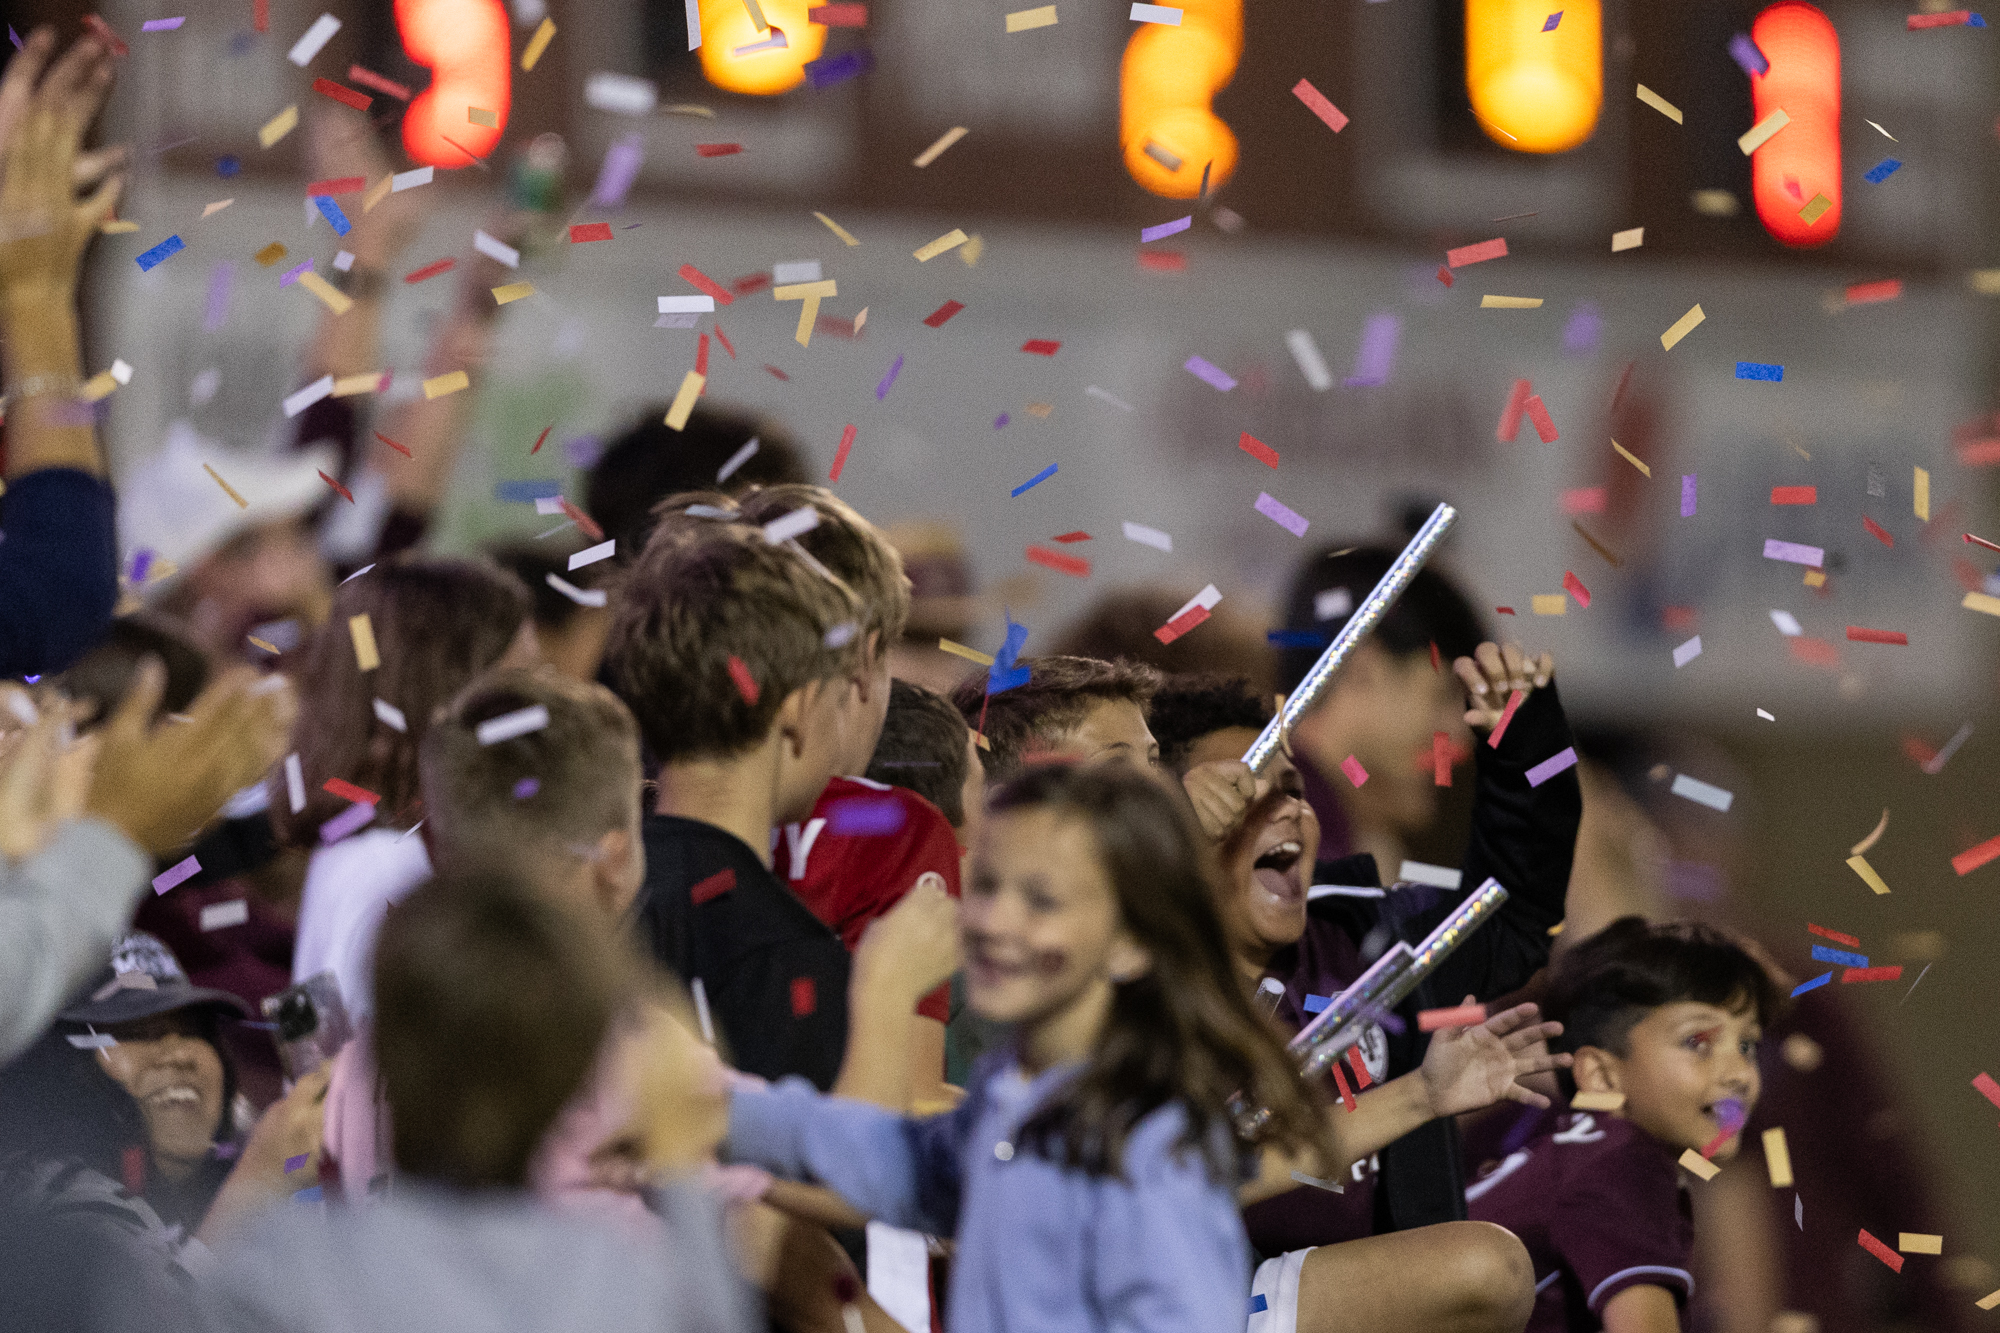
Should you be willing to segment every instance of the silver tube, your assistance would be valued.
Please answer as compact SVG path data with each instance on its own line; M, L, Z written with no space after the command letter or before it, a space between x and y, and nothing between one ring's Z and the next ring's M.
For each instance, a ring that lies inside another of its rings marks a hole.
M1440 503L1360 606L1356 608L1325 651L1289 697L1284 710L1270 721L1242 759L1255 772L1261 773L1281 747L1282 739L1298 718L1318 700L1356 645L1375 627L1436 550L1457 519L1457 511L1448 503Z

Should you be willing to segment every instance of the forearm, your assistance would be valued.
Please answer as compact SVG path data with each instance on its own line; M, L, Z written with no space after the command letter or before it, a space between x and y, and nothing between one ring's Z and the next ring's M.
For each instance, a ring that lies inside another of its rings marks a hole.
M0 303L0 364L4 364L8 442L6 476L10 480L43 468L73 468L102 478L106 467L95 437L94 414L76 403L82 380L80 336L73 294L65 289L37 288L7 293Z
M371 442L373 466L386 476L393 505L407 513L430 514L440 505L472 421L477 402L476 390L466 389L433 399L419 397L402 403L385 414L380 431L408 451L408 455L377 440ZM427 353L420 372L425 379L460 371L476 375L487 359L491 338L490 319L460 310L452 315Z
M1238 1191L1239 1202L1245 1207L1298 1187L1294 1172L1334 1182L1342 1181L1355 1163L1364 1160L1433 1118L1429 1098L1420 1074L1414 1072L1391 1081L1356 1098L1354 1112L1337 1105L1330 1110L1329 1135L1335 1149L1335 1160L1326 1161L1311 1153L1291 1154L1266 1148L1260 1157L1259 1177Z
M914 1012L914 1002L901 990L857 967L850 986L848 1039L845 1056L831 1094L901 1113L909 1111L913 1089L913 1046L918 1018Z

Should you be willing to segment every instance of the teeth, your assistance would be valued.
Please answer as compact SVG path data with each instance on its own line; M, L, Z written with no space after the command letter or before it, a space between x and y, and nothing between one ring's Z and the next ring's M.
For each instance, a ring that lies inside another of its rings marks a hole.
M190 1086L178 1085L159 1090L152 1095L151 1100L158 1102L199 1102L199 1094Z

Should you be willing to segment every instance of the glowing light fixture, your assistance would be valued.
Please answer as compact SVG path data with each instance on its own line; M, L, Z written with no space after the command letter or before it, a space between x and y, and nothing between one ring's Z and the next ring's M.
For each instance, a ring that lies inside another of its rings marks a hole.
M1513 150L1545 154L1565 152L1587 141L1594 131L1602 100L1601 6L1599 0L1465 0L1466 84L1472 108L1489 138ZM1560 11L1553 29L1547 24Z
M509 21L501 0L396 0L395 13L399 33L411 61L432 70L431 86L413 100L402 118L405 150L418 164L461 169L489 156L507 127L511 101L511 62ZM473 110L493 113L491 124L474 123L469 117Z
M770 28L761 32L756 27L743 0L700 0L702 43L699 52L704 75L715 87L750 95L769 96L784 93L805 81L804 66L820 57L825 43L826 27L808 22L809 0L761 0L760 7ZM768 45L781 32L784 45Z
M1752 38L1770 63L1767 74L1751 77L1755 124L1781 108L1790 122L1752 154L1752 192L1758 216L1769 233L1789 246L1812 248L1836 237L1843 216L1839 127L1841 84L1839 42L1833 24L1819 9L1801 0L1785 0L1762 11L1752 29ZM1814 205L1822 195L1831 206Z
M1156 196L1184 200L1200 195L1205 171L1211 191L1231 177L1240 155L1236 136L1212 110L1212 98L1232 78L1242 51L1242 0L1181 0L1182 20L1178 26L1144 22L1128 43L1121 70L1121 146L1128 171L1137 183Z

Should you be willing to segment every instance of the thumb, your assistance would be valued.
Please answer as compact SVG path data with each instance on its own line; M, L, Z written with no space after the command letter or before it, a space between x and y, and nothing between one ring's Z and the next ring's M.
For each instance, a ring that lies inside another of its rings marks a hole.
M126 695L119 703L104 730L107 746L115 748L138 744L143 741L163 696L166 683L165 667L157 656L147 655L140 662Z

